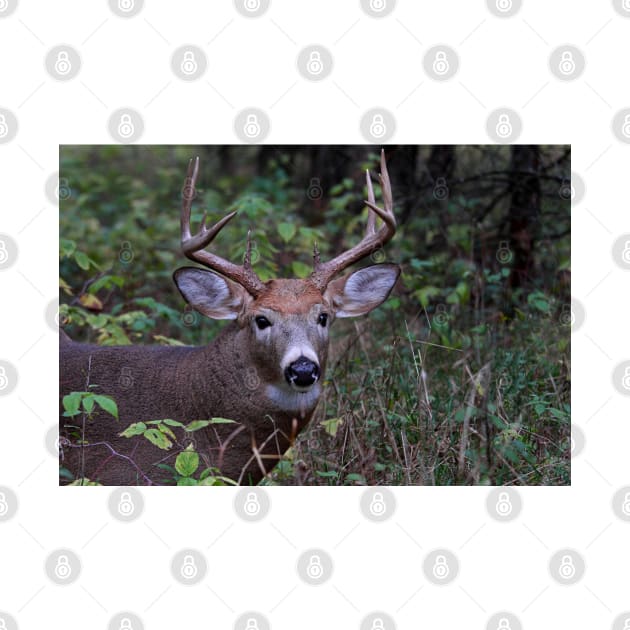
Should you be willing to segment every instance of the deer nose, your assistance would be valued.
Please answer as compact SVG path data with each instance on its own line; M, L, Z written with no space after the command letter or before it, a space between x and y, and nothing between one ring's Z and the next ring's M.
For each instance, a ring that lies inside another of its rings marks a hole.
M307 358L302 356L288 366L285 370L285 377L288 383L301 387L308 387L312 385L318 380L320 371L318 364Z

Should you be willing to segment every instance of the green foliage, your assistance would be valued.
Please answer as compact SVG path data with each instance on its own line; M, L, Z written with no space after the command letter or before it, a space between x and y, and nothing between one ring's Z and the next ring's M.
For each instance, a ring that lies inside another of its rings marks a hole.
M164 464L159 465L161 468L171 474L173 483L179 486L219 486L236 485L235 481L221 475L217 469L208 467L199 471L200 465L200 459L193 446L189 445L187 448L179 453L176 458L174 468ZM197 477L193 476L198 473Z
M219 424L232 423L235 421L223 418L218 417L207 420L195 420L186 424L172 419L164 419L132 423L123 431L119 435L122 437L130 438L141 435L154 445L163 450L169 450L177 440L177 438L172 428L175 427L183 429L187 433L192 433L213 424Z
M73 392L64 396L62 402L64 410L63 415L66 417L74 417L85 414L89 417L93 414L95 405L99 407L104 411L118 420L118 411L116 403L110 396L95 394L92 392Z

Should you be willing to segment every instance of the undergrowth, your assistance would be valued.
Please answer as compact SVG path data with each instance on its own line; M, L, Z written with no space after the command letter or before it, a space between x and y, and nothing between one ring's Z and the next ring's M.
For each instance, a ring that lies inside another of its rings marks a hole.
M380 322L363 322L349 326L333 341L333 359L330 364L324 399L308 429L300 436L286 458L275 471L270 482L327 485L463 485L570 485L570 369L566 326L534 310L512 320L477 328L467 349L448 347L426 311L418 318L402 323L394 316Z

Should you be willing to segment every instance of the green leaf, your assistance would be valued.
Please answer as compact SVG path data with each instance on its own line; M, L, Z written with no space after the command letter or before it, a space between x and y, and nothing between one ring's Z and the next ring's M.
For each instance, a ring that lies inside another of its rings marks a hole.
M98 293L97 292L102 289L109 289L115 286L122 287L124 284L124 278L119 276L109 275L104 275L89 286L88 292L92 294Z
M134 423L128 426L124 431L119 434L119 436L128 438L131 437L144 434L147 429L145 422L137 422L139 423Z
M190 477L197 469L199 465L199 455L194 451L190 450L186 450L178 454L175 464L175 468L179 474L185 477Z
M70 240L61 238L59 243L60 247L60 257L65 258L70 257L76 249L76 243Z
M326 478L337 478L340 474L336 471L325 471L327 472L320 471L316 471L316 474L321 477Z
M278 232L284 242L287 243L292 239L296 232L296 226L292 223L280 222L277 227Z
M90 394L90 395L85 396L82 403L83 405L84 410L90 415L92 411L95 403L94 396Z
M368 485L366 480L364 476L360 474L356 473L350 473L345 477L345 481L352 482L356 482L362 485Z
M168 438L166 435L157 429L150 428L144 432L144 436L153 444L159 448L164 450L168 450L172 446L172 442Z
M310 275L311 271L312 271L311 267L299 261L293 261L291 267L292 265L292 271L294 276L298 278L305 278Z
M100 486L101 484L97 482L91 481L90 479L86 478L80 478L82 479L77 479L69 484L67 485L74 486Z
M105 411L117 419L118 419L118 411L116 402L112 398L108 396L100 395L94 395L94 401Z
M162 422L167 425L175 427L182 427L185 425L181 422L170 419L164 419Z
M183 477L179 479L178 478L177 485L180 486L196 486L200 484L193 478L187 477Z
M211 424L222 424L235 423L235 421L234 420L221 417L212 417L210 421Z
M198 481L197 485L202 486L222 486L227 485L218 478L214 476L208 476Z
M419 300L422 306L426 308L429 304L432 298L441 294L441 289L434 286L428 286L414 292L414 296Z
M339 428L344 422L342 418L337 417L326 420L320 422L326 432L333 437L335 437L337 433Z
M174 440L174 442L177 438L175 434L171 428L166 425L162 423L161 422L159 426L158 424L158 429L163 433Z
M88 270L90 266L90 260L86 254L80 251L76 251L74 255L75 260L79 267L84 270Z
M83 392L72 392L64 397L62 402L65 411L64 415L67 417L77 415L79 412L79 408L81 403Z
M528 295L527 300L528 304L537 310L545 314L549 313L550 309L550 304L548 299L546 295L540 291L534 291Z
M206 427L210 424L210 420L195 420L184 426L185 430L189 432L193 432Z

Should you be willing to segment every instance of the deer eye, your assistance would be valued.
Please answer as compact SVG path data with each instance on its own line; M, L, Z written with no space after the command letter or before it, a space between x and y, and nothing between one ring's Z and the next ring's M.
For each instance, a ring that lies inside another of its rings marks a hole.
M318 318L318 324L322 326L322 327L326 327L328 319L328 314L326 313L321 313Z
M255 319L256 324L258 328L258 329L262 330L272 325L271 323L266 317L262 316L256 316Z

